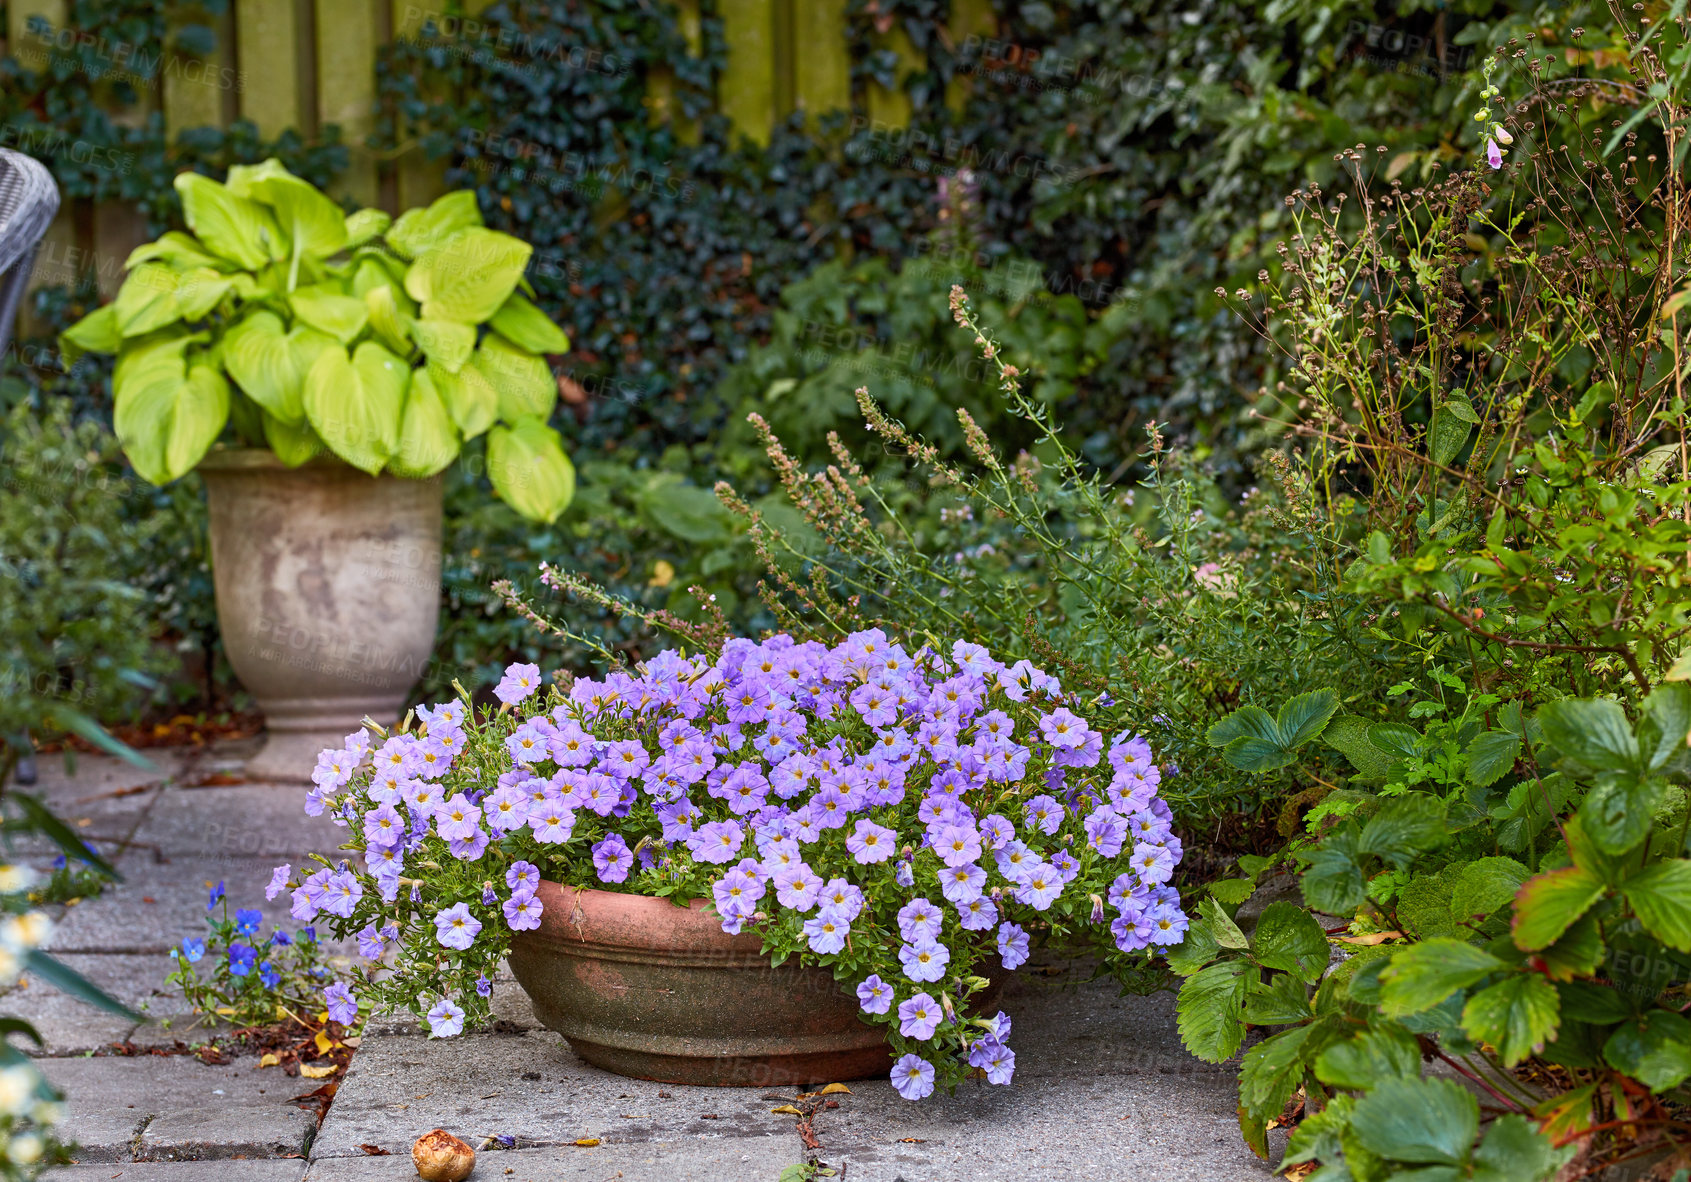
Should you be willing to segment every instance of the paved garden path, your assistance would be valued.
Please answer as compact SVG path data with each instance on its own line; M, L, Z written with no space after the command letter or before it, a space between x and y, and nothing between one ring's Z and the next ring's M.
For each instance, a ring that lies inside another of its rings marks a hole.
M428 1040L408 1021L372 1022L324 1120L289 1101L317 1086L245 1057L212 1067L189 1055L148 1052L207 1039L205 1028L188 1031L182 1003L158 992L173 944L202 931L207 885L224 879L233 905L264 908L270 919L285 918L285 899L263 902L271 865L339 844L336 828L302 815L300 789L237 783L240 747L209 753L157 751L158 773L85 756L71 777L56 758L43 760L40 790L72 824L114 856L125 881L62 912L52 946L54 953L134 1006L146 1005L149 1020L137 1027L29 983L0 1000L0 1011L33 1020L47 1040L44 1069L68 1095L64 1132L80 1142L79 1165L50 1177L71 1182L354 1182L415 1178L408 1150L414 1137L439 1125L475 1144L510 1137L514 1148L483 1150L471 1182L686 1182L769 1182L808 1153L791 1117L771 1113L793 1090L699 1089L629 1080L590 1067L535 1021L520 990L501 981L495 1030L454 1040ZM900 1100L886 1081L859 1082L814 1118L815 1156L853 1182L1009 1182L1020 1179L1227 1182L1271 1176L1241 1144L1234 1117L1235 1069L1201 1064L1180 1050L1170 995L1122 998L1105 982L1081 983L1074 970L1050 965L1044 974L1011 982L1004 1005L1014 1016L1018 1069L1013 1087L970 1086L914 1105Z

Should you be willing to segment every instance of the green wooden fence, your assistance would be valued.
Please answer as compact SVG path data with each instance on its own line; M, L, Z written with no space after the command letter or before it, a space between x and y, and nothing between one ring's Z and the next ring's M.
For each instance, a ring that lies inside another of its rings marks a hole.
M479 16L492 0L236 0L217 26L217 47L208 59L189 59L160 47L114 47L113 52L152 58L159 83L142 88L143 111L161 110L168 131L250 120L269 138L291 127L308 135L326 124L339 124L353 159L341 185L345 196L395 212L428 201L443 189L443 167L423 160L419 149L380 161L362 143L374 125L376 48L392 38L418 38L432 22L436 36L459 38L468 49L521 35L488 23ZM743 133L765 143L776 123L798 109L819 114L853 105L844 0L717 0L729 47L729 63L716 92L717 106ZM108 296L121 280L121 261L144 236L144 220L132 209L67 202L49 237L37 270L37 283L63 282L91 271ZM69 0L7 0L6 50L27 63L45 60L48 50L42 34L31 31L33 18L42 17L61 39L78 35L66 25ZM954 0L947 33L956 41L994 31L991 0ZM909 120L905 95L873 85L862 101L868 118L897 127ZM664 70L647 77L653 119L675 118L672 77ZM912 69L917 58L907 36L895 28L881 42ZM699 0L677 0L695 53L699 43Z

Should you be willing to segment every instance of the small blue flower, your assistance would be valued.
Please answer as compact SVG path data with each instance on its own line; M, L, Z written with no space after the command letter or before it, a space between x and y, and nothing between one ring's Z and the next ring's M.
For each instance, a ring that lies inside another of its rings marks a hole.
M207 908L208 912L215 910L219 902L225 898L225 883L221 879L214 888L210 891Z
M475 987L477 994L485 999L490 996L492 991L492 984L485 974L480 974L476 982Z
M256 935L263 921L263 915L261 911L254 909L238 909L235 916L236 928L240 934L248 936Z
M308 926L301 929L299 933L299 940L304 943L315 943L316 939L315 926Z
M272 965L270 961L264 961L259 966L260 979L266 988L275 989L281 980L281 975Z
M65 868L67 864L67 860L65 855L61 854L54 859L53 865L55 870L61 870Z
M288 946L292 944L292 940L283 929L278 928L273 933L270 939L271 944L277 946Z
M246 977L250 974L257 960L256 950L248 946L239 943L231 945L229 951L230 971L233 976Z
M197 963L205 956L205 944L203 940L190 938L184 940L180 954L191 963Z

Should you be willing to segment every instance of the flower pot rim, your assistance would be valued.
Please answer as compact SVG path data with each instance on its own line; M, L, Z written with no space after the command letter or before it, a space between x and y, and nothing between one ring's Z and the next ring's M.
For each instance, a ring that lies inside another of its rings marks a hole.
M196 466L196 470L221 472L259 471L280 472L325 471L348 474L369 475L328 452L321 453L299 465L290 466L283 463L271 449L255 447L220 447L208 451ZM439 474L430 477L414 478L384 470L369 479L389 479L410 481L421 484L439 480Z

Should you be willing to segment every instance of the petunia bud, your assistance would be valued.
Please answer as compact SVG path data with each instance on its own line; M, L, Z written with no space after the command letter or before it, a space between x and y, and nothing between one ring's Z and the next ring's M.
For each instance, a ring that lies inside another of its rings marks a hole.
M413 1162L419 1176L427 1182L461 1182L468 1177L475 1165L475 1151L466 1142L438 1128L419 1137L414 1143L412 1151Z

